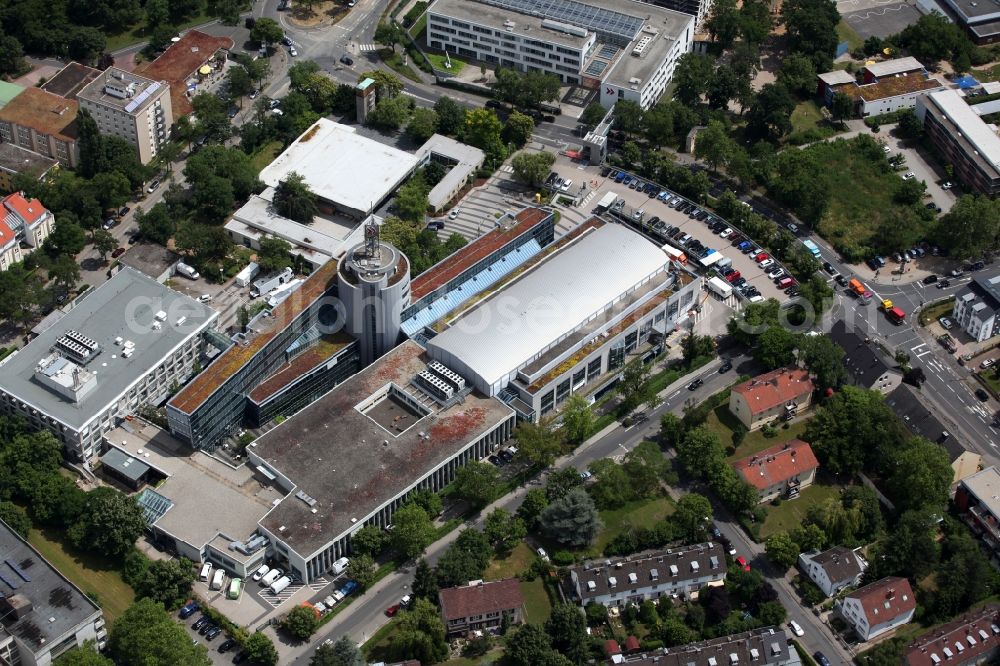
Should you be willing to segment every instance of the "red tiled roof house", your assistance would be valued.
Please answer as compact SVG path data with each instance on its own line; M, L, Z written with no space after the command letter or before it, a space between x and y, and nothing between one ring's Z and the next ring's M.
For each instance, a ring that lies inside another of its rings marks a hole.
M21 192L15 192L2 199L0 203L0 218L9 229L21 240L30 247L34 249L38 249L54 229L54 218L51 212L37 199L26 199Z
M818 466L818 462L809 444L796 438L766 449L754 455L736 461L732 464L737 473L749 484L757 490L760 502L765 502L780 496L794 497L799 492L813 483Z
M13 231L7 226L5 222L0 221L0 271L6 271L12 264L22 260L22 255L20 246Z
M846 596L836 605L835 610L854 630L862 641L867 641L912 621L916 605L915 598L908 580L900 577L887 577L863 587Z
M750 431L755 430L768 423L807 408L810 404L814 386L806 370L797 368L785 367L756 377L734 387L731 391L729 409Z
M440 589L439 598L442 616L448 635L462 634L474 630L493 630L499 628L505 615L510 625L522 623L523 600L518 579L506 579L494 582L473 581L465 586Z

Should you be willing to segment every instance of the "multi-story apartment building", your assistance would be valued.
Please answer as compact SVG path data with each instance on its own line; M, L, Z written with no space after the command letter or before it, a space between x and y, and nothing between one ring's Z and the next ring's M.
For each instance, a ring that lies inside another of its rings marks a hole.
M929 139L943 153L943 161L952 165L956 178L969 188L978 192L992 196L1000 195L1000 138L967 103L957 90L950 89L921 96L917 99L916 115L922 122Z
M26 245L33 250L38 249L54 229L54 215L37 199L28 199L21 193L15 192L0 200L0 215L3 223L16 237L18 241Z
M678 58L690 49L695 23L695 16L633 0L608 0L593 4L570 0L547 3L544 12L528 0L484 0L473 2L458 0L438 0L428 11L428 45L500 67L554 74L565 83L600 89L600 102L608 108L620 99L633 100L647 109L658 100L672 76Z
M78 102L38 88L31 87L25 89L0 110L0 139L32 152L54 159L64 166L75 167L78 161L76 118L78 107Z
M771 421L795 414L797 410L809 408L814 387L807 370L790 367L775 370L756 377L733 387L730 395L729 410L750 430L755 430Z
M955 294L954 309L952 318L963 330L977 341L982 342L1000 333L1000 282L1000 273L989 276L978 275L961 290Z
M916 600L908 580L900 577L887 577L856 590L837 602L835 612L851 626L862 641L867 641L884 634L912 621L916 607Z
M740 666L746 664L753 666L801 666L799 655L784 630L772 625L733 635L728 635L700 642L626 655L617 654L610 657L605 663L609 666Z
M857 585L868 565L858 552L843 546L836 546L822 552L800 553L798 560L799 567L824 593L828 597L832 596L845 587Z
M48 562L41 554L0 520L0 637L0 663L16 666L49 666L64 653L91 640L99 650L106 646L108 633L101 610L92 600Z
M954 500L956 506L966 521L994 555L1000 553L1000 469L991 466L961 480L956 489Z
M714 541L700 544L638 554L630 557L604 560L583 564L570 570L571 581L580 606L592 602L610 606L621 606L650 599L657 599L665 595L685 596L710 584L722 581L726 578L725 554L721 546Z
M202 334L217 320L218 312L131 269L124 269L79 300L56 322L23 348L0 361L0 412L21 415L35 428L49 430L64 444L70 460L87 463L100 454L102 435L124 417L137 412L143 405L159 403L192 374L202 349Z
M23 258L20 245L14 232L4 223L0 221L0 271L6 270L13 264L20 261Z
M993 662L1000 651L1000 605L990 604L983 608L967 613L953 621L942 626L936 626L916 639L906 648L904 666L969 666Z
M522 620L523 599L520 588L520 582L516 577L495 582L473 581L463 586L446 588L439 590L439 603L442 618L449 636L479 630L497 630L505 621L510 625L520 624Z
M756 489L760 502L769 501L777 497L795 498L800 491L813 483L819 464L809 444L796 438L768 448L755 454L733 462L732 466L743 479L747 483Z
M93 118L102 134L121 137L135 146L140 162L146 164L156 156L161 146L168 140L173 118L169 85L164 81L156 81L111 66L79 92L77 98L81 109L86 109Z

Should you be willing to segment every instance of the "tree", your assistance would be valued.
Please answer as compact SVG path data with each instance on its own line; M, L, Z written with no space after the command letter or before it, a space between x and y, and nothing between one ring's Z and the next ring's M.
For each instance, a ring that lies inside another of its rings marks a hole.
M454 480L452 484L452 491L455 496L468 502L476 507L483 507L496 499L500 490L500 476L498 468L490 463L479 461L471 461L456 470Z
M106 261L106 256L112 252L117 246L117 240L110 232L103 229L97 229L92 232L91 237L95 250L100 254L102 261Z
M557 651L568 658L572 663L580 665L585 663L589 660L588 637L585 618L576 605L569 603L561 603L554 606L548 619L545 624L545 631L552 639L552 647Z
M366 589L371 586L375 579L376 569L375 563L371 555L367 554L358 554L351 558L348 565L347 574L348 578L355 581L362 589Z
M632 411L648 398L648 389L645 384L649 376L649 369L638 357L629 362L625 367L616 388L616 392L622 397L622 409L627 413Z
M547 151L532 152L523 151L513 156L511 160L511 165L514 177L530 186L534 186L543 182L555 161L555 155Z
M888 463L888 469L883 472L888 475L887 484L895 505L901 510L926 508L930 510L943 511L948 502L949 492L954 475L954 471L951 467L948 453L944 448L921 437L913 437Z
M318 211L317 197L309 188L303 176L293 171L287 175L285 179L279 182L274 193L274 206L278 213L287 218L309 225Z
M719 167L727 165L736 149L736 144L729 136L724 127L719 121L712 120L705 129L699 132L695 144L695 156L699 159L703 159L713 172L717 171Z
M163 202L158 202L147 213L137 209L134 214L140 235L144 238L164 246L172 236L176 227L173 216L169 212L167 207Z
M78 137L77 141L80 153L79 168L80 175L86 178L91 178L105 171L106 167L102 137L95 120L87 109L80 109L77 115L77 131Z
M276 21L270 18L263 17L257 19L251 31L249 36L252 41L258 42L263 46L268 46L278 42L283 38L284 34L282 29Z
M283 630L296 639L303 641L308 639L317 629L319 625L319 613L313 606L303 604L294 607L290 610L282 621L281 626Z
M519 423L515 430L514 436L518 444L517 456L527 461L533 466L545 468L551 466L561 451L561 437L559 432L553 430L550 424L546 422L536 423L529 421Z
M542 628L531 624L524 624L516 630L508 640L505 651L505 656L513 666L535 666L545 663L548 655L552 653L552 640Z
M351 535L350 545L352 553L359 555L378 555L388 545L389 539L389 535L384 531L373 525L366 525Z
M941 217L934 231L934 236L938 243L948 251L949 255L958 258L971 258L980 257L987 250L994 247L1000 231L1000 202L978 194L960 196L949 212Z
M357 644L347 636L343 636L332 644L323 643L316 650L310 660L309 666L366 666L367 662L365 661Z
M437 604L439 586L436 576L432 569L425 559L421 558L417 563L415 570L413 583L411 588L413 595L417 598L422 598Z
M781 5L781 19L786 28L791 51L808 55L813 61L817 72L829 70L837 44L836 26L841 21L836 6L823 0L792 0Z
M531 138L534 131L535 125L534 121L532 117L514 110L508 118L502 130L501 138L507 143L520 147L524 146Z
M765 84L758 94L748 113L747 132L751 140L760 140L774 142L790 132L792 127L790 118L796 104L788 90L782 84Z
M0 501L0 519L11 529L23 538L27 539L32 523L25 510L21 507L9 501Z
M916 114L911 108L900 114L897 129L897 133L902 137L909 140L920 140L924 135L924 130L923 123L917 118Z
M888 575L901 575L914 578L921 578L935 568L940 556L940 547L936 539L936 519L928 511L907 511L901 514L889 536L880 543L876 553L868 561L872 564L866 574L866 580L873 581Z
M696 360L702 357L714 355L715 349L715 341L711 336L703 335L695 335L692 330L682 340L682 359L685 368L692 368Z
M389 660L400 661L407 659L418 659L421 663L432 664L443 660L448 655L448 645L445 638L445 628L437 608L431 603L423 599L416 599L410 609L402 612L398 627L391 640L387 649Z
M249 74L245 68L238 66L233 66L228 69L226 78L228 82L230 95L234 98L241 98L249 93L255 88Z
M712 109L723 110L727 108L730 100L740 99L743 90L749 86L749 81L741 77L733 66L716 68L709 80L706 91L709 105Z
M539 518L542 530L546 535L562 544L581 548L591 543L601 528L601 523L594 502L582 488L576 488L568 492L565 496L550 503L542 512Z
M113 624L109 637L108 652L118 666L173 666L180 664L195 666L209 666L211 662L203 645L194 645L183 626L174 621L159 603L151 599L142 599L129 606Z
M374 35L375 42L389 47L394 53L396 44L400 43L402 38L400 29L392 20L380 22L377 26Z
M94 641L88 641L82 646L74 647L64 653L53 662L57 666L114 666L114 662L97 652Z
M415 108L406 129L406 133L415 141L423 143L437 131L438 117L437 113L433 109L421 108Z
M768 557L780 571L786 571L796 563L799 553L799 546L793 540L787 532L782 532L771 535L767 538L765 544L765 551Z
M369 115L367 121L371 126L388 131L397 131L406 124L414 108L412 100L407 97L396 96L392 97L380 98L375 107Z
M808 278L799 285L799 296L811 306L814 316L818 319L826 309L831 305L834 292L832 287L821 275L814 271ZM828 375L822 383L829 385L836 385L828 382L843 381L835 371L833 375Z
M817 73L813 62L807 57L798 53L793 53L784 58L777 75L777 81L800 98L808 98L815 94Z
M831 99L830 108L831 115L834 120L841 123L845 120L855 116L855 102L851 97L843 93L836 92Z
M451 136L456 134L464 127L465 117L465 109L451 98L446 96L440 96L433 106L438 118L437 129L439 133Z
M394 528L391 535L394 548L407 559L413 558L422 553L425 548L434 538L434 525L423 509L412 503L407 503L398 509L393 518Z
M397 97L403 90L403 83L397 76L384 70L377 69L364 72L358 77L358 83L368 78L374 79L380 102L382 99Z
M901 424L879 393L845 385L839 392L826 401L809 423L804 439L813 443L813 447L822 465L833 474L853 474L877 462L877 455L889 456L901 446L905 438ZM872 451L867 442L879 442L878 451Z
M701 102L701 98L707 91L708 84L714 74L714 68L712 62L709 58L692 52L688 52L681 56L677 63L673 79L676 86L675 91L675 96L681 103L694 108Z
M722 447L717 434L705 426L698 426L687 431L677 447L678 459L685 471L692 476L699 479L704 478L709 462L722 458Z
M731 48L739 34L740 28L740 22L739 11L735 0L720 0L712 4L712 10L706 23L706 27L709 33L723 50Z
M798 343L800 336L779 325L770 327L758 336L753 352L754 359L766 369L771 370L790 365L794 360L794 351Z
M474 109L465 113L465 121L463 136L465 142L483 150L489 163L495 165L502 161L506 155L506 148L501 138L502 124L493 111L489 109Z
M408 496L408 501L412 502L423 508L429 517L433 518L441 514L443 510L443 503L441 496L429 489L418 490L413 492Z
M416 174L407 181L397 192L394 202L394 209L402 219L412 222L418 222L424 219L429 205L428 196L430 190L421 174Z
M595 127L603 119L607 112L607 111L599 102L595 101L586 107L580 118L581 123L591 128Z
M547 499L549 503L554 501L563 497L575 488L579 488L583 485L583 481L576 470L572 468L565 468L549 473L546 480L545 493Z
M80 521L70 531L69 535L75 546L94 551L108 557L117 559L122 557L133 548L136 541L145 531L147 524L143 513L135 499L109 487L101 487L87 493Z
M644 117L642 108L638 103L632 100L625 100L623 99L616 102L614 106L613 124L615 128L623 132L627 135L633 135L641 130Z
M677 526L680 538L687 543L697 543L705 540L707 528L712 519L713 513L710 501L702 495L695 493L689 493L680 498L677 504L676 511L671 517L671 521Z
M523 520L527 527L532 528L534 527L540 514L548 505L549 501L544 490L537 488L531 488L526 494L517 512L517 516Z
M144 9L146 16L146 28L151 31L163 25L168 23L170 10L168 0L147 0L145 4Z
M265 236L258 241L260 246L256 253L256 262L264 274L270 274L282 270L291 264L291 254L292 246L285 240L277 237ZM278 184L280 188L284 181Z
M573 445L582 443L590 434L596 421L590 403L584 398L577 394L572 394L562 407L562 428L566 441Z
M835 343L827 336L815 335L817 336L802 336L798 344L798 353L808 369L815 377L814 383L817 389L823 391L828 388L838 388L848 381L849 375L844 362L844 352L842 347Z
M487 515L484 525L484 533L498 553L505 554L510 552L516 544L526 536L527 530L524 520L517 516L512 515L504 509L498 508Z
M193 565L190 561L183 557L178 560L153 560L148 564L140 581L136 588L137 595L141 597L150 598L162 604L170 610L180 607L189 596L195 577Z
M16 37L4 34L0 31L0 74L3 74L16 76L26 69L26 63L24 59L24 51L21 43Z
M439 560L435 569L437 584L442 587L450 587L463 585L469 581L482 578L485 571L494 552L488 539L482 532L470 528L461 531L455 541L445 552Z
M259 664L263 666L275 666L278 662L279 655L273 643L269 637L262 633L253 633L243 643L243 648L251 662Z

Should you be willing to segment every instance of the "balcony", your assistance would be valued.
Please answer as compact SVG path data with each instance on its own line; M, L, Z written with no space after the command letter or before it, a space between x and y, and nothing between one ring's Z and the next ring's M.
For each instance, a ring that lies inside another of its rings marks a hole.
M994 517L988 512L979 507L970 507L968 514L971 517L969 521L974 531L979 532L984 541L993 549L1000 547L1000 525Z

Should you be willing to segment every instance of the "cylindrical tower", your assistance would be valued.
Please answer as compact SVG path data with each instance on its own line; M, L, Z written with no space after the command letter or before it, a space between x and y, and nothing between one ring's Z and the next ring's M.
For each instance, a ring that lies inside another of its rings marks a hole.
M410 303L410 271L408 258L398 249L379 240L378 224L372 221L365 228L365 242L350 249L340 263L338 271L338 293L345 309L347 332L359 340L362 364L366 366L394 347L400 334L401 313Z

